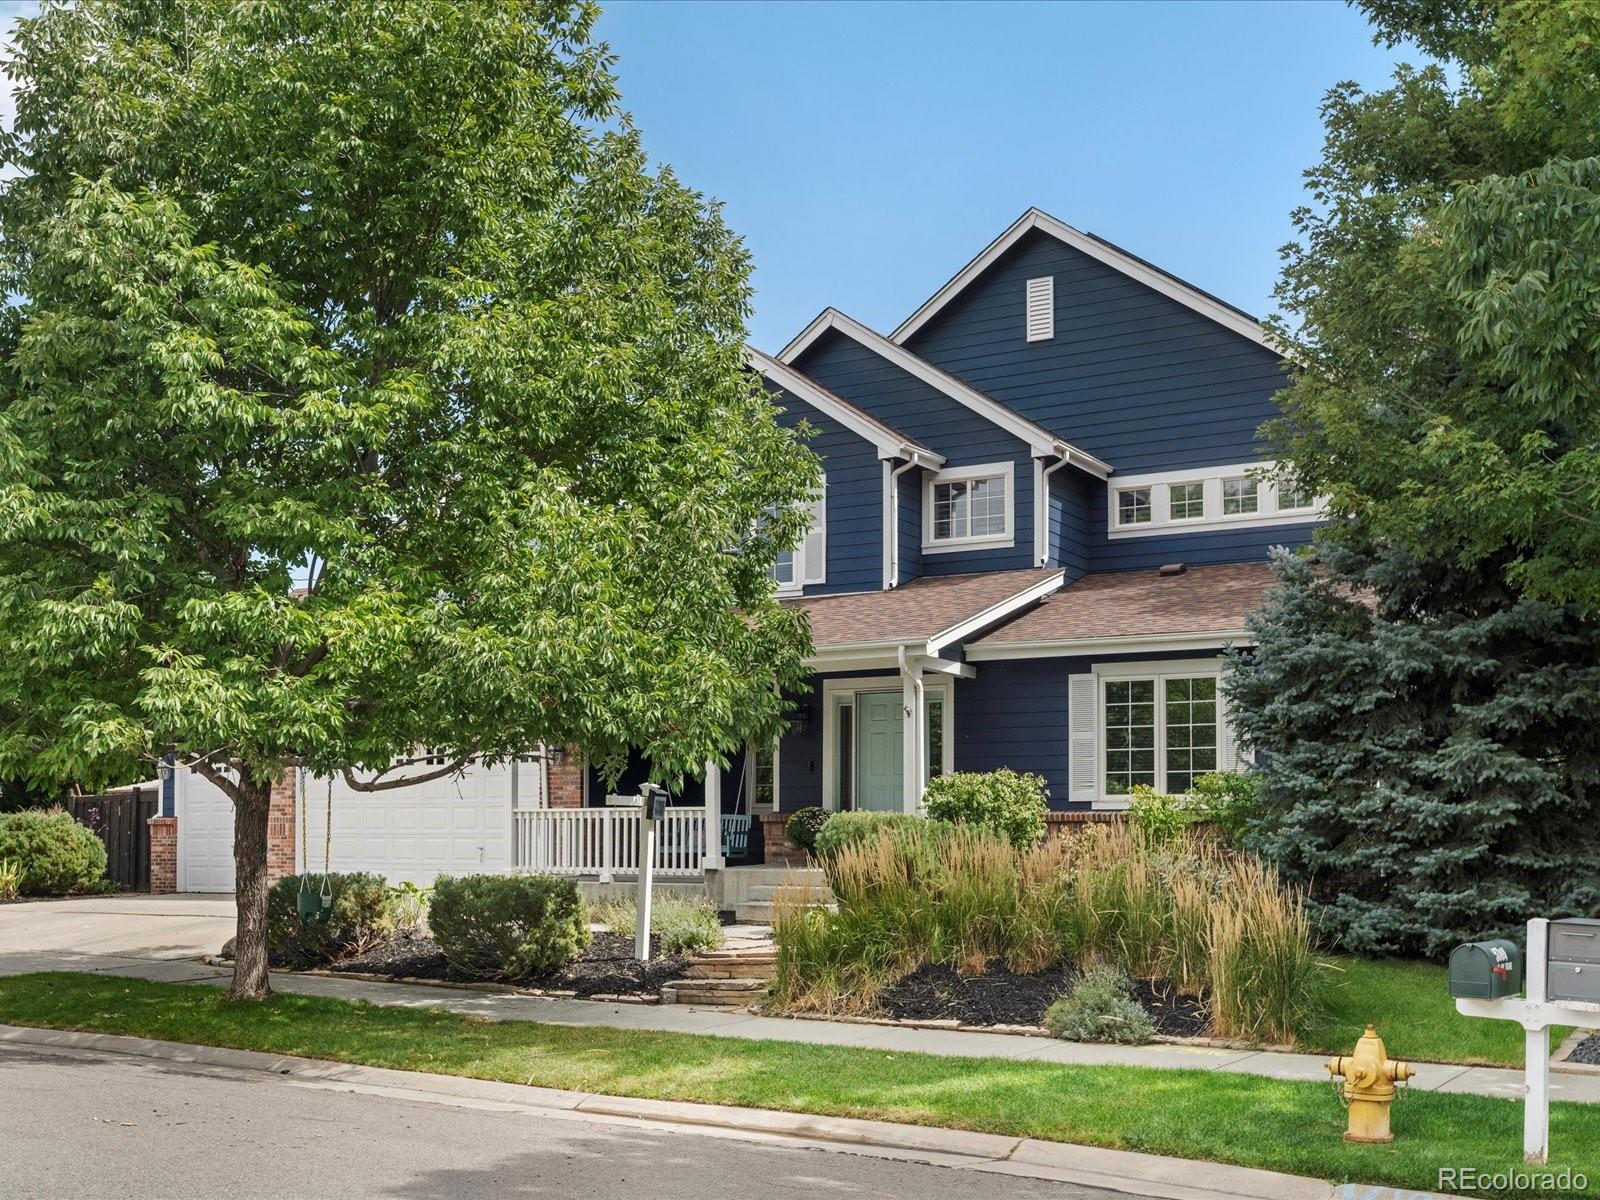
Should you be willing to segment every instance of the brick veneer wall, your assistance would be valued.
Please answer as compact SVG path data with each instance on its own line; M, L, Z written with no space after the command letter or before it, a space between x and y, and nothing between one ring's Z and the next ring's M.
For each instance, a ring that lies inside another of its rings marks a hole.
M764 843L764 864L771 866L806 866L809 858L804 849L792 842L787 833L786 824L791 813L759 813Z
M297 806L295 770L289 769L273 784L269 807L267 837L268 885L285 876L294 874L296 869Z
M158 817L148 818L150 867L150 890L152 894L170 894L177 892L177 819L173 817Z
M582 756L574 747L567 747L558 762L553 758L549 761L547 777L548 789L547 806L551 808L569 809L582 808L584 804L585 763Z

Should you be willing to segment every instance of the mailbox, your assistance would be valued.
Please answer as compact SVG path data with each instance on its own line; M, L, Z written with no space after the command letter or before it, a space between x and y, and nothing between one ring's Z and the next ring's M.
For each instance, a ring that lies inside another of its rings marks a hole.
M1547 992L1549 1000L1595 1004L1600 1003L1600 920L1588 919L1551 920L1548 929L1548 965Z
M1452 951L1449 962L1449 994L1455 998L1500 999L1520 995L1523 987L1523 950L1516 942L1502 939L1463 944ZM1600 968L1595 976L1600 979Z
M647 782L640 786L641 806L647 819L658 822L664 819L670 796L666 789L653 783Z

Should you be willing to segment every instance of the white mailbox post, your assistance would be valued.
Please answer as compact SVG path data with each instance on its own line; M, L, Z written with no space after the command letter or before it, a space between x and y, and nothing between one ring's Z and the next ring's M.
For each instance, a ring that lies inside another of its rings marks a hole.
M608 806L640 808L636 910L635 959L640 962L648 962L650 958L651 906L655 847L656 823L664 817L670 793L656 783L641 783L638 796L610 795L606 797Z
M1557 1024L1600 1030L1600 1001L1573 998L1565 991L1560 999L1550 999L1551 956L1550 921L1542 917L1528 921L1525 963L1526 996L1495 999L1456 998L1456 1007L1462 1015L1518 1021L1525 1028L1525 1094L1524 1151L1526 1163L1541 1164L1547 1162L1549 1146L1550 1056L1549 1027ZM1585 970L1600 978L1600 957L1595 963L1558 961L1555 965L1560 972L1581 977ZM1569 939L1589 934L1569 930L1571 926L1592 924L1588 922L1557 922Z

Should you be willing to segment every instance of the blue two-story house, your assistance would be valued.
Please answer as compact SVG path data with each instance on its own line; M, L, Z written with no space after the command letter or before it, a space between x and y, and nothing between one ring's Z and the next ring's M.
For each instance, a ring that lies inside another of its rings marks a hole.
M746 811L808 807L915 811L930 775L1010 767L1043 775L1056 808L1121 808L1137 783L1180 793L1200 774L1237 765L1219 685L1220 651L1245 638L1244 617L1271 584L1268 547L1304 543L1321 517L1318 500L1275 476L1255 436L1285 380L1280 357L1254 318L1109 243L1031 209L887 336L829 308L773 357L752 349L748 360L777 394L784 423L808 425L826 473L807 540L777 564L778 592L811 620L815 677L784 737L749 752L738 792Z
M682 787L675 804L725 814L766 815L806 808L917 811L928 778L943 773L1011 768L1044 776L1054 809L1121 809L1138 783L1180 793L1201 773L1234 768L1239 760L1219 685L1223 647L1246 641L1245 617L1271 585L1269 547L1305 543L1323 517L1321 502L1278 475L1256 437L1286 380L1280 356L1253 317L1111 244L1031 208L887 336L828 308L775 356L750 348L746 359L774 393L784 424L807 427L825 474L806 539L775 567L779 596L808 616L814 642L811 689L795 698L789 729L770 746L748 746ZM604 781L587 771L586 803L606 805ZM650 768L636 760L616 788L631 792Z

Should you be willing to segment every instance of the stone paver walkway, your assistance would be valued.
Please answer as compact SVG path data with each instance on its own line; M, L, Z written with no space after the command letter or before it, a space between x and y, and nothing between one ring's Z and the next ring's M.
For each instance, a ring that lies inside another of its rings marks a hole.
M1047 1038L768 1017L745 1013L704 1010L686 1005L649 1006L527 996L396 983L362 981L323 976L276 973L272 985L280 992L367 1001L379 1005L452 1011L497 1020L518 1020L567 1025L674 1032L943 1055L1038 1061L1077 1065L1121 1065L1167 1069L1190 1069L1265 1076L1278 1079L1326 1082L1325 1056L1168 1045L1108 1046L1063 1042ZM223 985L229 971L197 962L41 952L8 952L0 948L0 975L47 970L91 971L169 982ZM1519 1070L1422 1063L1410 1085L1418 1090L1520 1098L1523 1094L1523 1076ZM1600 1104L1600 1075L1553 1073L1552 1097L1559 1100Z

